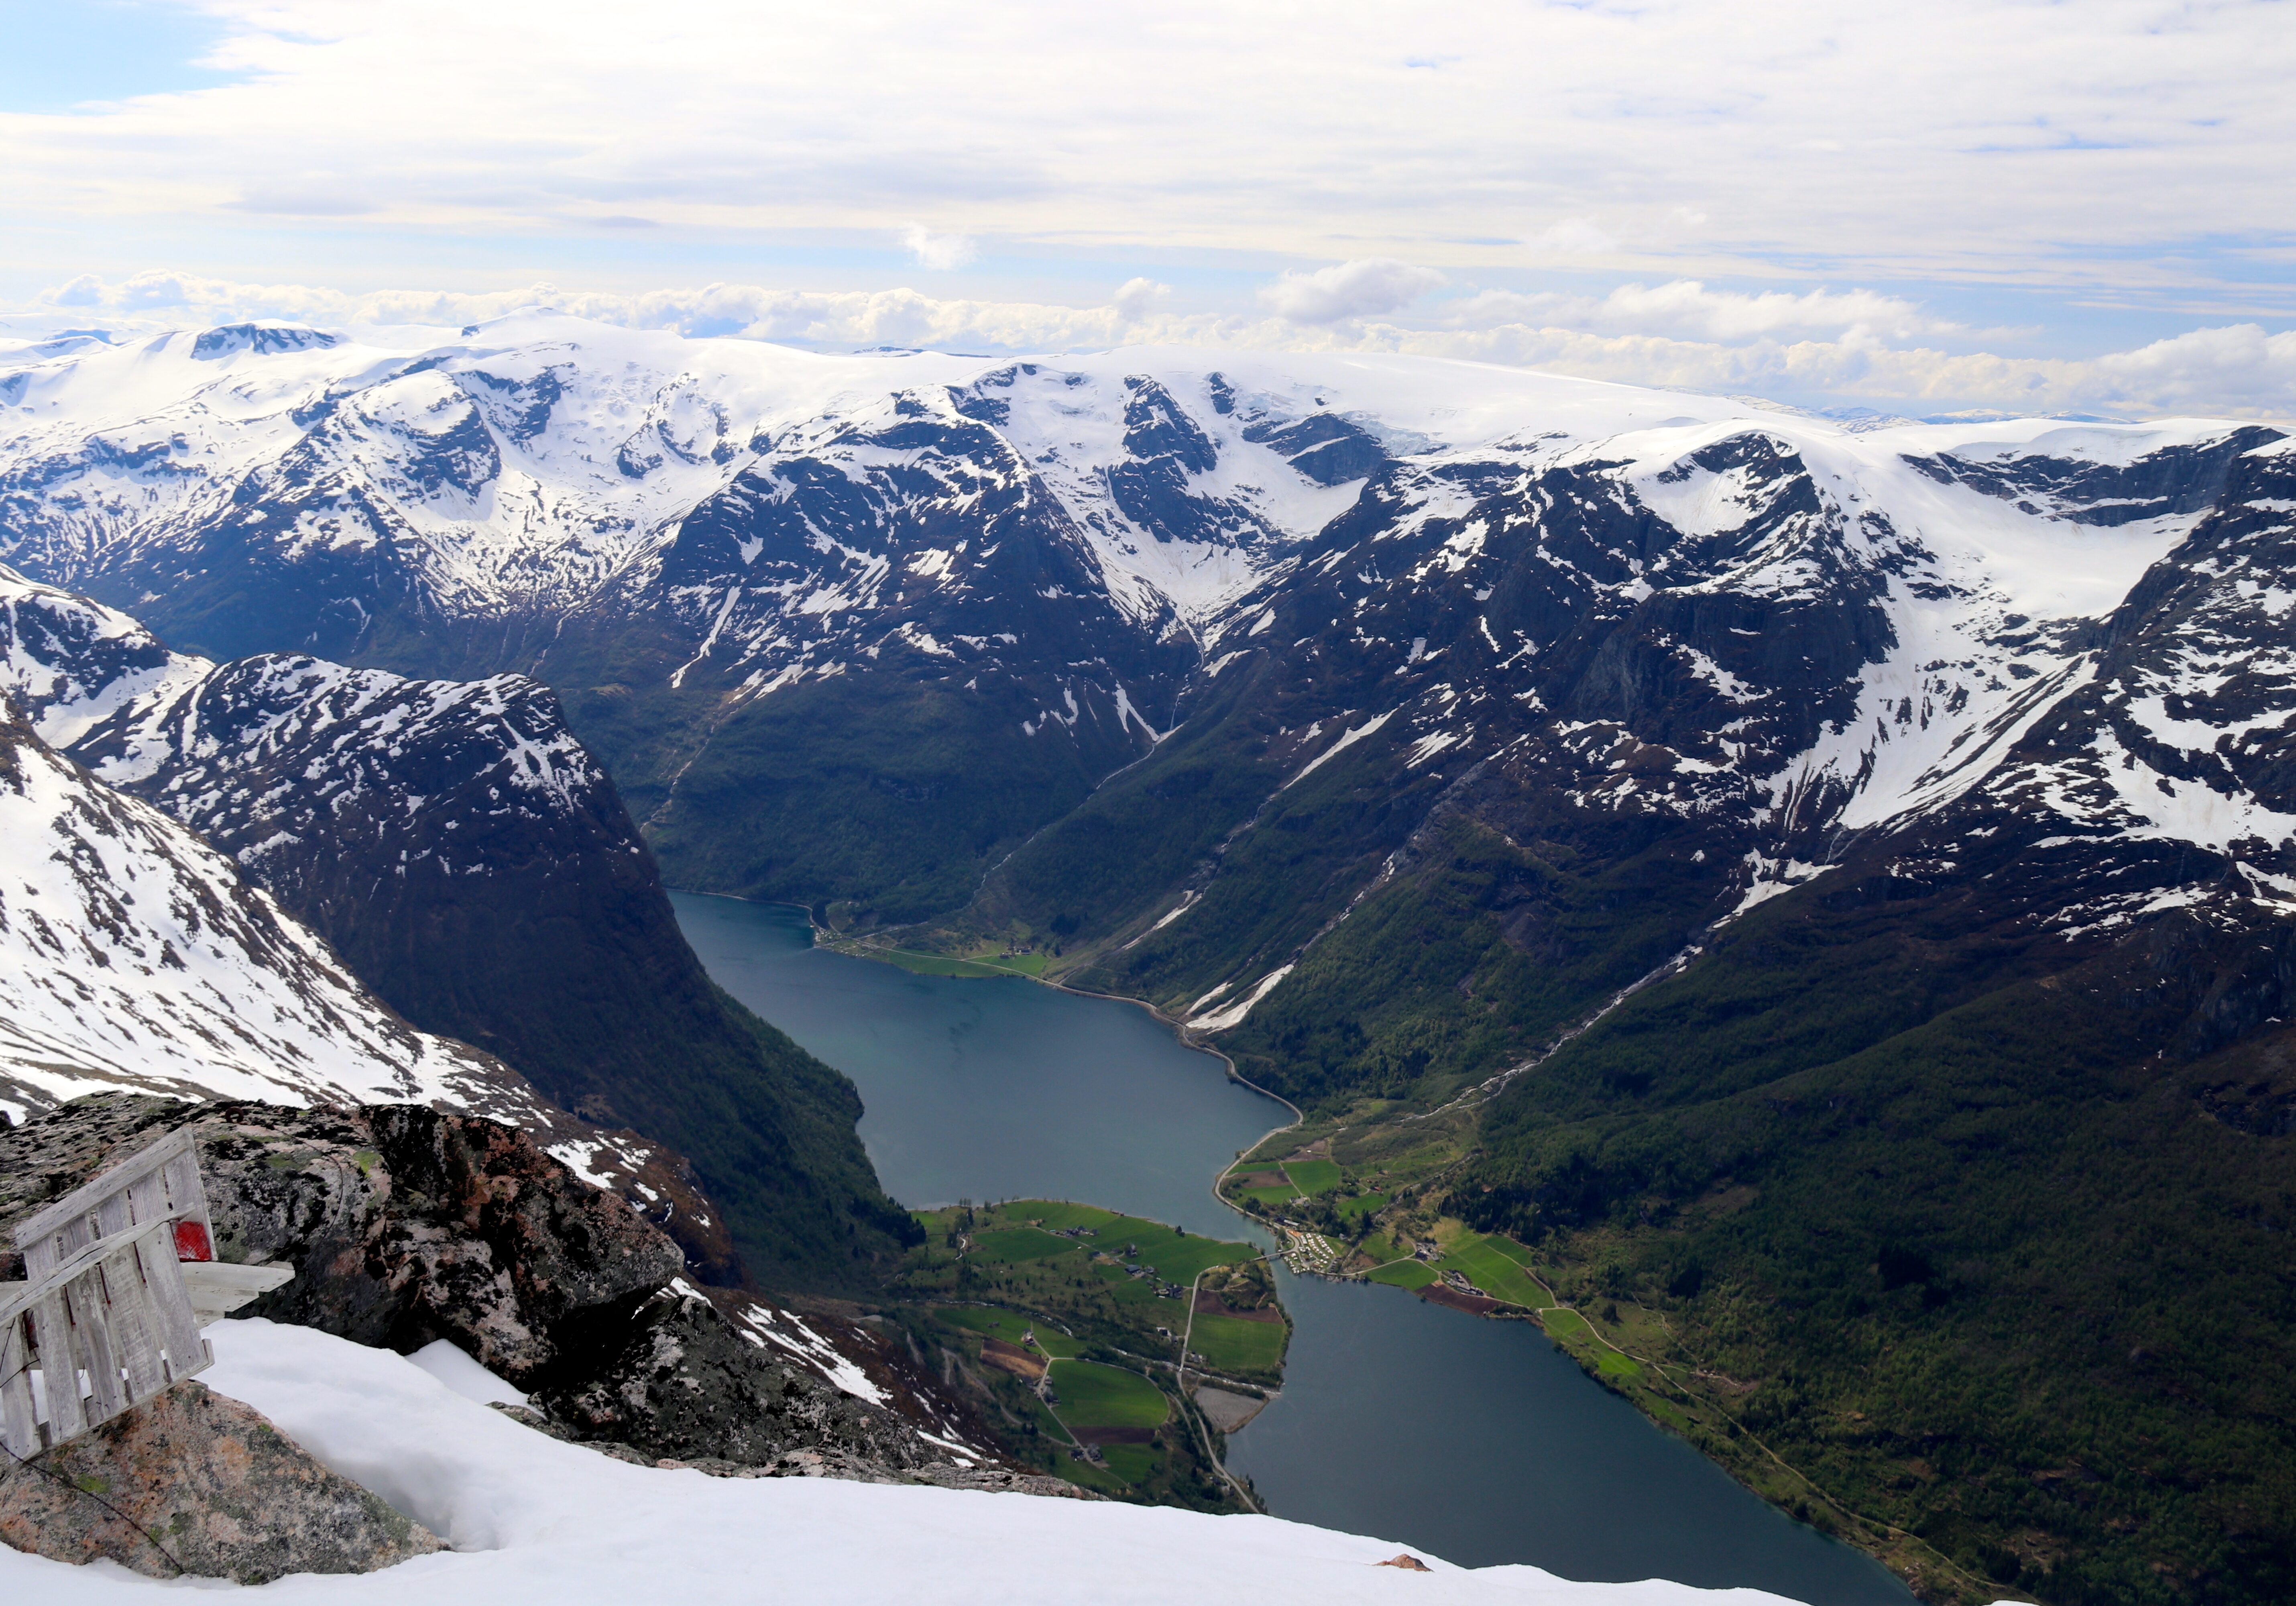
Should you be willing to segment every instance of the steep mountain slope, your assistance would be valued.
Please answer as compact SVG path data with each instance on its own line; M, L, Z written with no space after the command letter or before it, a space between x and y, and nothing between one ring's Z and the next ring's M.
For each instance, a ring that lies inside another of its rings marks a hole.
M741 1274L708 1202L675 1185L682 1155L696 1167L753 1272L783 1287L840 1286L913 1230L882 1194L852 1128L860 1107L849 1083L713 987L679 934L651 860L605 774L565 729L550 693L529 681L421 682L300 657L259 656L218 668L172 654L124 615L0 571L0 603L20 693L52 727L80 732L70 753L113 786L152 801L236 860L240 869L319 934L363 981L422 1028L482 1045L532 1078L551 1100L601 1130L560 1137L561 1155L636 1193L684 1193L684 1204L660 1210L701 1267L731 1281ZM124 702L110 676L134 677L144 691Z
M829 358L734 341L685 341L536 314L465 331L329 332L255 324L110 344L78 338L0 358L0 558L136 613L171 639L217 657L297 650L428 676L532 672L559 688L575 727L611 766L677 881L752 894L849 901L898 919L959 906L985 870L1167 729L1201 634L1237 592L1278 570L1396 454L1502 436L1530 417L1598 437L1630 424L1743 416L1735 405L1457 365L1390 359L1204 362L1199 351L1136 351L1023 364L931 356Z
M2099 433L2029 425L1967 452L2089 465L2084 489L2025 509L1933 475L1956 441L1943 429L1858 435L1776 423L1686 428L1397 466L1318 539L1294 574L1246 597L1211 647L1210 675L1175 737L997 871L981 901L986 918L1105 933L1095 976L1225 1030L1252 1053L1292 999L1326 1042L1284 1039L1263 1068L1313 1096L1361 1009L1305 995L1324 947L1346 951L1327 979L1362 1001L1364 964L1457 964L1424 992L1472 983L1477 964L1463 951L1398 955L1387 888L1429 857L1453 860L1508 935L1487 957L1538 956L1471 1006L1483 1039L1474 1054L1420 1043L1403 1060L1462 1073L1541 1035L1694 942L1702 928L1816 873L1848 834L1950 801L1992 772L2019 733L2095 671L2096 637L2130 589L2221 498L2231 466L2271 433L2198 425ZM1395 1071L1362 1063L1352 1075L1399 1091ZM1300 981L1269 987L1293 963Z
M1634 998L1500 1097L1457 1198L1473 1219L1579 1244L1605 1261L1615 1291L1669 1304L1710 1366L1765 1381L1748 1396L1748 1423L1849 1499L2052 1600L2281 1599L2296 1569L2296 1454L2284 1387L2296 1319L2287 1299L2296 927L2287 615L2296 600L2296 458L2281 441L2233 458L2212 510L2101 625L2087 680L2030 723L1986 778L1948 803L1853 841L1822 876L1721 933L1697 964Z
M0 707L0 849L7 862L0 910L0 1105L12 1119L101 1088L126 1088L184 1097L268 1097L283 1102L439 1101L512 1120L535 1118L540 1101L519 1077L488 1057L412 1028L345 973L324 944L241 877L231 862L157 809L105 789L51 748L18 716Z

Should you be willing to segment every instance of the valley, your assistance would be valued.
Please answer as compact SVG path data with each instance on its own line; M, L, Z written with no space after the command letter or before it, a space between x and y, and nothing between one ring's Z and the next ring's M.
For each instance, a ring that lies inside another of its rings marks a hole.
M12 348L0 472L18 745L89 820L132 803L147 863L239 904L231 997L267 1000L302 1097L390 1084L508 1111L660 1217L707 1277L870 1300L933 1252L909 1206L1070 1198L1225 1239L1248 1218L1293 1323L1282 1392L1234 1437L1234 1467L1275 1500L1361 1511L1316 1480L1342 1461L1306 1405L1324 1311L1397 1311L1529 1338L1532 1317L1595 1378L1780 1507L1879 1553L1933 1598L2268 1602L2296 1575L2296 1469L2284 1270L2296 1013L2296 688L2284 642L2296 573L2296 453L2275 428L2214 420L1859 419L1425 358L1143 349L1045 359L807 351L619 330L540 311L449 331L251 325ZM53 1009L7 1061L18 1105L151 1079L225 1017L170 979L181 926L143 926L65 885L89 952L132 954L176 1015L125 1058ZM832 947L779 959L766 904L663 897L661 885L802 905ZM1441 1458L1397 1420L1381 1476ZM1407 1513L1459 1557L1496 1528ZM323 1017L363 1033L354 1065L315 1051Z
M865 1106L860 1130L887 1188L914 1205L943 1202L920 1256L939 1294L956 1291L946 1237L971 1198L977 1221L1004 1222L962 1306L934 1306L923 1322L967 1329L958 1352L1039 1438L1060 1439L1017 1377L978 1360L990 1338L1050 1363L1071 1346L1122 1340L1113 1361L1160 1374L1173 1349L1146 1347L1191 1301L1160 1298L1117 1267L1089 1264L1103 1240L1054 1236L1114 1213L1177 1224L1160 1240L1224 1256L1239 1226L1249 1227L1255 1256L1279 1251L1276 1234L1216 1198L1213 1185L1243 1154L1297 1148L1288 1109L1226 1079L1216 1058L1186 1047L1144 1009L1011 980L933 976L814 946L808 918L799 909L676 893L679 920L722 985L854 1077ZM1297 1275L1270 1261L1275 1300L1291 1324L1276 1389L1265 1371L1219 1372L1240 1391L1270 1393L1267 1405L1220 1443L1219 1455L1274 1513L1378 1533L1477 1565L1524 1561L1574 1577L1626 1579L1660 1574L1710 1587L1750 1585L1798 1599L1880 1606L1908 1598L1904 1586L1857 1551L1772 1511L1681 1439L1644 1420L1526 1322L1486 1321L1382 1287ZM1147 1314L1125 1318L1101 1289L1118 1287ZM1663 1524L1618 1521L1622 1511L1667 1512ZM1078 1466L1059 1448L1044 1463L1070 1477ZM1123 1229L1162 1270L1144 1228ZM1082 1207L1042 1202L1061 1196L1095 1201Z

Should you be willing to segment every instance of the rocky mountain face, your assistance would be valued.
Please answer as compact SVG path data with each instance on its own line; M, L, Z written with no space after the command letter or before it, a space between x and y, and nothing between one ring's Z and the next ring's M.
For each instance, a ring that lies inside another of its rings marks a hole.
M825 358L734 341L686 341L538 315L390 344L293 326L247 325L110 343L80 336L0 357L0 559L133 613L176 645L219 658L299 651L425 677L528 672L548 681L649 828L674 881L912 918L962 904L984 870L1154 744L1217 620L1242 590L1286 564L1392 456L1439 447L1431 424L1479 441L1539 413L1592 426L1743 414L1734 405L1423 363L1276 365L1247 357L1209 373L1195 352L1137 352L1032 364L914 355Z
M535 1408L512 1412L551 1433L653 1462L666 1458L749 1475L842 1476L980 1487L1036 1487L979 1445L989 1441L894 1347L857 1321L803 1315L756 1296L706 1296L685 1281L681 1249L621 1198L582 1182L514 1126L404 1104L319 1111L241 1100L202 1104L113 1094L82 1099L0 1136L0 1230L166 1130L193 1129L222 1258L292 1264L298 1276L243 1312L409 1353L444 1338L530 1396Z
M542 1126L563 1157L650 1205L711 1281L740 1283L743 1261L783 1287L839 1285L900 1241L908 1223L882 1196L851 1127L860 1110L849 1084L713 987L678 932L652 857L606 775L568 730L547 688L514 676L474 682L414 681L298 655L262 655L220 666L171 652L127 615L0 569L0 635L17 700L106 784L153 803L233 858L239 870L326 941L359 979L422 1030L473 1043L513 1066L574 1120Z
M520 1076L489 1057L410 1026L342 970L337 956L238 874L234 864L162 811L97 784L12 714L0 709L0 851L7 868L0 901L0 1109L17 1118L94 1090L124 1087L180 1097L270 1096L306 1102L385 1099L437 1100L516 1119L537 1118L543 1102Z

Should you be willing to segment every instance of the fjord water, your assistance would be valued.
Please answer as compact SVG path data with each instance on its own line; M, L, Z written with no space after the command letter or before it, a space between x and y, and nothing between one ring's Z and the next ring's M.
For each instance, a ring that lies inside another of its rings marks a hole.
M1525 1562L1577 1580L1623 1581L1657 1576L1705 1587L1752 1586L1822 1606L1899 1606L1911 1593L1872 1560L1784 1518L1586 1377L1529 1323L1480 1320L1384 1288L1278 1275L1295 1328L1282 1396L1229 1443L1231 1469L1249 1476L1274 1514L1416 1546L1464 1566ZM816 949L801 910L677 893L672 897L684 932L718 984L855 1081L867 1107L859 1131L887 1190L913 1207L1021 1196L1075 1198L1228 1238L1265 1236L1210 1197L1210 1182L1239 1150L1290 1117L1284 1107L1228 1081L1218 1058L1185 1048L1144 1009L1015 981L928 977Z

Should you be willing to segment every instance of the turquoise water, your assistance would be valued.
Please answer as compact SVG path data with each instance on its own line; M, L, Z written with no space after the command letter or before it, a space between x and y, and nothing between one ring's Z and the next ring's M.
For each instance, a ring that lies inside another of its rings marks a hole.
M1913 1596L1876 1562L1782 1516L1585 1376L1529 1323L1479 1320L1383 1288L1279 1275L1295 1328L1283 1396L1230 1442L1230 1467L1250 1478L1274 1514L1392 1540L1466 1566L1525 1562L1574 1579L1617 1581L1658 1577L1707 1587L1751 1586L1822 1606L1900 1606ZM1260 1234L1210 1196L1210 1182L1236 1153L1291 1116L1283 1106L1228 1081L1218 1058L1186 1048L1144 1009L1015 981L927 977L815 949L802 910L674 894L680 926L718 984L857 1083L867 1108L859 1130L886 1189L912 1207L1013 1197L1071 1198L1233 1239Z

